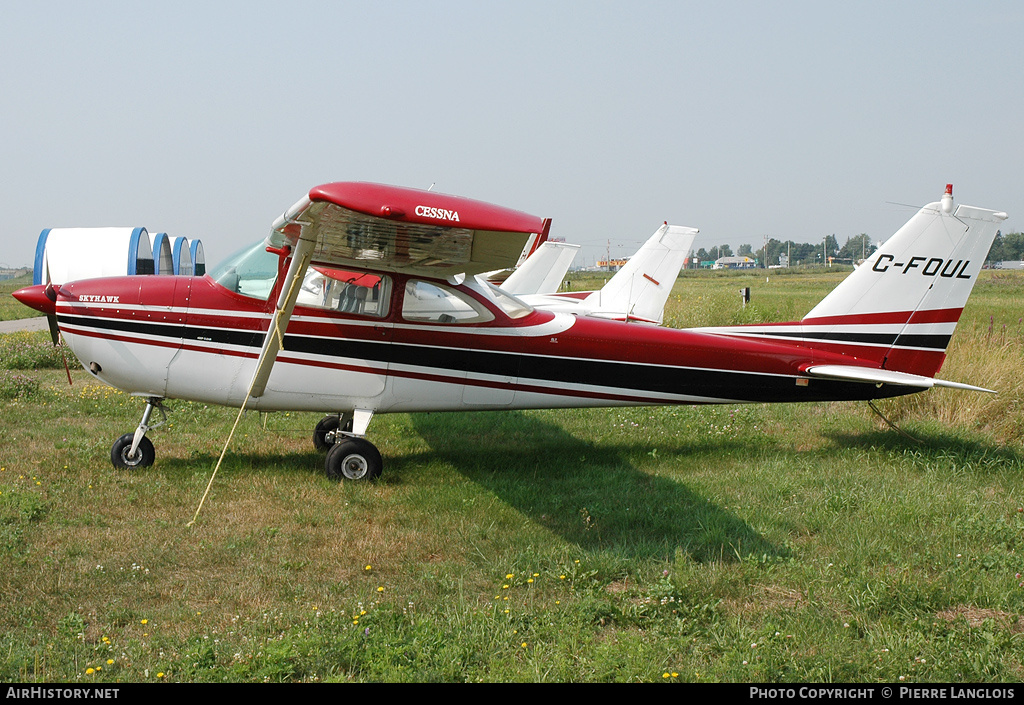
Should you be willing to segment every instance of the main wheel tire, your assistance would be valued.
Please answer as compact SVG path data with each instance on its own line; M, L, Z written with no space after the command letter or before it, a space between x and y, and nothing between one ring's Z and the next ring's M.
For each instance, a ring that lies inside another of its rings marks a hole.
M338 442L328 451L325 463L325 470L328 477L335 480L349 480L368 481L378 478L382 471L383 463L379 452L373 444L361 438L347 438Z
M151 441L146 437L142 438L134 456L128 456L134 439L134 433L129 433L120 437L113 445L111 451L111 460L114 467L120 469L132 469L152 466L155 460L155 450Z
M326 416L318 422L314 430L313 437L313 444L317 451L324 452L329 450L334 444L334 438L340 424L340 420L338 416Z
M350 432L352 428L352 419L347 420L343 427L340 427L340 419L339 416L326 416L316 425L313 436L313 444L317 451L321 452L325 452L338 442L339 436L338 434L339 428L344 431Z

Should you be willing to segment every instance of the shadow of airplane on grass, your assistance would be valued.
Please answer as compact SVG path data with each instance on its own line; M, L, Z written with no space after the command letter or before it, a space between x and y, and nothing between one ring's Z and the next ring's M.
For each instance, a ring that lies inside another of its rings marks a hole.
M433 459L446 462L464 477L488 491L541 526L586 550L612 551L627 557L651 559L670 558L679 550L695 561L733 561L746 556L786 557L789 551L770 542L734 513L699 494L680 481L644 472L638 467L648 449L643 441L596 443L579 440L558 425L521 410L492 412L411 414L412 426L430 448L425 452L387 459L386 481L399 481ZM824 432L836 445L904 456L914 466L947 471L953 474L1024 471L1024 454L1009 447L941 434L915 432L912 439L886 429L864 433ZM307 474L324 462L318 453L295 452L276 455L228 453L225 471L271 470L292 475ZM659 444L660 467L707 455L707 450L682 439L675 446ZM170 472L216 462L213 456L201 455L188 458L168 458L163 466ZM749 452L747 445L724 439L716 441L716 453Z
M463 476L486 489L539 524L585 550L609 550L636 558L672 557L679 549L695 561L732 560L749 555L778 557L786 552L768 541L737 516L694 492L681 482L641 472L630 458L646 452L638 446L608 444L599 446L577 439L558 426L519 411L411 415L414 427L430 447L430 455L450 463ZM678 449L677 456L687 455L685 449ZM672 457L672 449L660 458Z
M429 447L429 451L386 459L385 482L402 482L402 475L413 474L426 463L435 460L450 464L456 471L550 531L585 550L611 551L627 557L648 559L671 558L679 550L697 562L720 560L729 562L748 555L778 557L788 555L786 550L772 544L736 515L693 491L681 482L641 471L636 464L648 451L640 442L594 444L574 437L558 425L521 411L497 411L493 412L410 414L413 427ZM276 474L304 475L322 468L323 456L313 451L275 454L235 452L229 452L220 471L227 473L272 471ZM218 458L206 453L186 458L166 458L156 470L175 473L202 466L212 467ZM682 440L677 447L659 448L659 462L668 463L698 454ZM719 442L723 453L731 448L729 440Z

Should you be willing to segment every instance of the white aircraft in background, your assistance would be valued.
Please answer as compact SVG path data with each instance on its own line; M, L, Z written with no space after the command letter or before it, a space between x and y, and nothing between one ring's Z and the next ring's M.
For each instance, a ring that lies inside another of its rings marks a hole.
M533 307L543 310L630 322L639 322L660 325L663 319L665 305L698 231L694 228L670 225L666 222L653 234L633 257L598 291L524 295L519 297Z
M513 295L518 296L556 293L561 285L572 262L580 246L563 242L546 241L542 244L500 284L501 289Z

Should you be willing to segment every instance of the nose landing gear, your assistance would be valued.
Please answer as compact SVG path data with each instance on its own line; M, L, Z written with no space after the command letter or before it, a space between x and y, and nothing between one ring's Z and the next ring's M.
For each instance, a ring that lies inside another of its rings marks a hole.
M132 469L140 467L148 467L152 465L155 459L155 450L151 441L143 436L133 453L134 434L130 433L117 438L111 450L111 461L115 468L122 469Z
M151 429L160 427L167 421L166 410L162 403L163 399L156 397L149 397L142 419L134 433L125 434L116 440L111 450L111 460L114 467L118 469L131 469L151 466L155 459L155 450L153 444L145 435ZM158 410L162 417L160 422L150 425L149 423L154 409Z

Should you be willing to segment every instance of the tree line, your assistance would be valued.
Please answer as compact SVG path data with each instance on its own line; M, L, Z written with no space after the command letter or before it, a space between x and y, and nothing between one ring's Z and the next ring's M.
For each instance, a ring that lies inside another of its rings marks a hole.
M998 231L996 237L990 250L986 262L1013 261L1020 261L1024 260L1024 233L1015 232L1004 235Z
M828 261L836 263L855 264L873 253L878 248L878 243L872 243L868 234L862 233L850 238L840 247L835 235L828 235L817 243L799 243L770 238L756 250L749 244L741 244L735 254L729 244L698 249L694 257L701 262L712 262L722 257L746 256L757 260L761 267L766 261L769 266L781 264L788 259L790 265L819 264ZM1024 261L1024 233L1016 232L1004 234L999 231L996 236L986 261L990 263L1002 261Z

